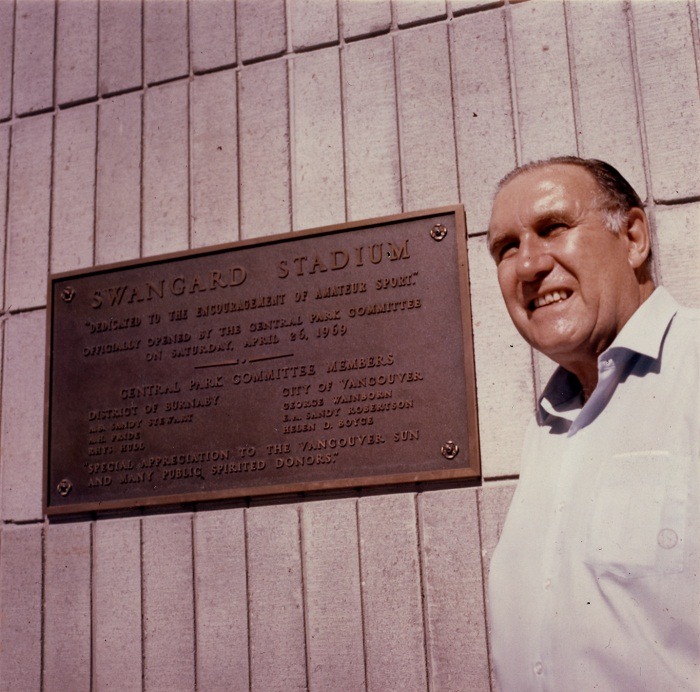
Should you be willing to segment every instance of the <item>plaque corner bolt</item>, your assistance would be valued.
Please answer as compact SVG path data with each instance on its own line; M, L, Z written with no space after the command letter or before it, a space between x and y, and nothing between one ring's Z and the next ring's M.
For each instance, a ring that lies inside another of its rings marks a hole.
M459 452L459 446L455 442L450 440L445 443L441 448L441 453L446 459L451 460L455 458Z
M442 224L435 224L430 230L430 235L434 240L439 241L443 240L446 236L448 231L446 227Z
M66 286L61 293L61 298L67 303L71 302L75 298L76 292L74 288L70 286Z
M71 491L73 486L69 480L64 478L58 484L56 488L60 495L64 497L68 495Z

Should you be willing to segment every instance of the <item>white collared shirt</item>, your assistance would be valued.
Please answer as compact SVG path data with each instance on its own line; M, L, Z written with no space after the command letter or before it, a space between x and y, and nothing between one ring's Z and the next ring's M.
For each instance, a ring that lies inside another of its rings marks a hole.
M489 616L492 656L497 684L503 691L550 690L557 692L700 690L700 312L681 307L660 287L639 308L598 361L599 377L596 388L584 406L579 381L561 368L554 373L540 401L539 418L531 424L526 435L520 480L491 565L489 580Z

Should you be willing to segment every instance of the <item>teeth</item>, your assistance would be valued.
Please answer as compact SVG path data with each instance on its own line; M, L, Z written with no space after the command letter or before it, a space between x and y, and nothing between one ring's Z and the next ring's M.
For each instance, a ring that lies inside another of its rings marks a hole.
M564 290L559 291L554 291L546 294L535 299L533 302L535 308L539 308L553 303L558 302L565 300L569 297L569 293Z

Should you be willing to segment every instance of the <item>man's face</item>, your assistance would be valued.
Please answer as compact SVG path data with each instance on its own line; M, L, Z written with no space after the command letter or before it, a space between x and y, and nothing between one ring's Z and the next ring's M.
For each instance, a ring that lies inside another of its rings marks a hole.
M583 168L566 164L554 164L520 174L504 186L495 197L489 229L489 248L497 264L498 278L507 309L517 329L530 344L565 367L595 359L613 340L621 328L641 303L639 286L629 259L629 245L625 232L616 237L606 226L604 212L599 208L600 193L593 177Z

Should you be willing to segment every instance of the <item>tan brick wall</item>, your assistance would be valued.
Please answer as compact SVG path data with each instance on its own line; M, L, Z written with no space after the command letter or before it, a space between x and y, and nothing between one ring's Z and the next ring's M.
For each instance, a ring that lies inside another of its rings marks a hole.
M645 199L655 228L655 273L684 303L700 306L700 120L698 4L693 0L524 0L191 0L0 0L0 519L0 689L5 690L292 690L486 690L490 688L483 580L517 477L520 442L529 415L551 365L521 342L503 308L484 238L493 186L516 162L568 152L605 158L623 171ZM41 515L46 273L456 202L467 209L481 442L485 480L482 488L416 488L396 494L372 492L319 500L292 497L285 503L254 502L50 524Z

